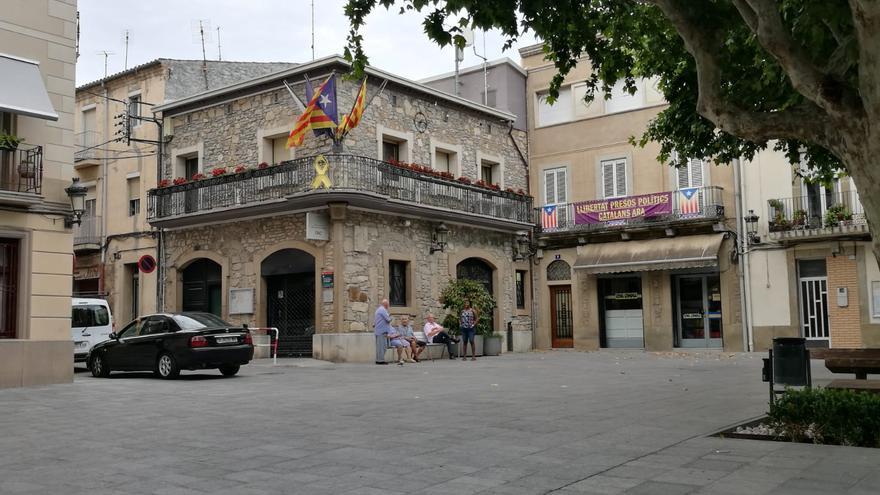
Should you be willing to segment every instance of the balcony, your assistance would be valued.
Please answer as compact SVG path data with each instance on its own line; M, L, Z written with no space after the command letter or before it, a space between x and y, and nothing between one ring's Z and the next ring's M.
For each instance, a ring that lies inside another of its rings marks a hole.
M86 215L81 218L81 223L74 226L73 231L74 240L73 241L75 251L87 251L100 249L102 241L102 216Z
M102 157L103 150L99 148L98 132L94 131L83 131L75 135L76 149L74 153L74 168L79 169L94 166L99 164Z
M263 169L250 170L151 190L148 194L148 219L153 226L174 227L307 210L323 207L332 202L344 202L354 207L396 214L416 215L440 221L447 221L512 231L532 228L532 205L530 197L475 186L421 172L400 168L379 160L355 155L324 155L329 165L326 175L330 182L329 187L313 188L317 175L316 157L303 157Z
M42 147L22 143L14 150L4 149L0 150L0 203L25 206L42 202L41 192L43 171L43 160Z
M849 191L776 199L768 200L768 225L771 239L781 241L796 241L803 238L818 239L816 238L847 236L864 237L868 236L868 227L863 208L855 191Z
M672 228L714 223L724 219L723 188L714 186L662 192L602 200L557 204L555 223L552 217L545 219L544 208L535 208L535 221L538 225L540 234L563 238L565 234L585 234L610 233L622 230ZM684 194L690 193L690 199Z

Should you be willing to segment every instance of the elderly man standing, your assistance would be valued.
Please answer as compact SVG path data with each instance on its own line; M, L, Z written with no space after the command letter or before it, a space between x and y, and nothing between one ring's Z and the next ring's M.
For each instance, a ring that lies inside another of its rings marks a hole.
M388 311L389 303L388 299L383 299L380 305L375 312L374 327L376 351L376 365L385 365L389 364L385 360L385 354L387 338L390 334L395 333L391 326L392 318Z

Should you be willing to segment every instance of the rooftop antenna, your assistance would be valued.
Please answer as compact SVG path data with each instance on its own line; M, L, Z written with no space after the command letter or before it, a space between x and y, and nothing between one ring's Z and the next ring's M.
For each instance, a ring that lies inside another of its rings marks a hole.
M127 70L128 50L129 46L130 34L130 29L125 29L122 33L124 48L124 70Z
M211 32L210 21L206 19L192 20L193 42L201 43L203 59L202 69L205 85L205 90L209 89L206 49L206 43L211 43Z
M220 26L216 27L217 32L217 36L218 52L218 61L222 61L221 43L220 40Z
M106 78L108 75L108 60L110 55L115 55L115 53L114 52L106 51L100 51L96 53L99 55L103 55L104 57L104 77Z
M460 64L464 59L464 49L460 48L456 44L455 49L454 93L456 96L460 95L459 76L459 70ZM465 43L464 48L473 45L474 31L468 28L463 28L460 35L465 38Z
M76 33L75 48L76 60L78 60L80 53L80 14L78 10L76 13Z
M315 50L314 35L315 31L314 12L314 0L311 0L311 42L312 60L315 60Z
M487 74L488 70L487 63L487 58L485 55L487 54L486 45L486 31L483 31L483 44L484 54L480 55L477 51L475 44L473 50L475 55L483 60L484 86L484 91L483 104L488 106L488 79Z

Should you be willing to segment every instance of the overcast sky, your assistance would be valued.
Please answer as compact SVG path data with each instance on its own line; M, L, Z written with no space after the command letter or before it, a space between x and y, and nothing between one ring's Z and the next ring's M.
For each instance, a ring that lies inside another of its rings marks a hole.
M220 44L223 60L305 62L312 59L310 44L310 0L150 0L79 0L81 35L80 55L76 69L76 84L80 85L104 77L104 51L111 52L107 69L111 75L124 69L124 31L129 30L128 68L158 58L201 59L201 45L198 39L198 19L206 20L210 27L210 42L206 44L207 58L216 60L218 56L217 27L220 27ZM453 50L448 47L442 49L428 40L422 29L421 16L411 12L399 16L395 7L388 11L379 6L370 16L364 34L364 43L371 65L411 79L417 79L454 70ZM316 0L315 5L315 58L342 53L348 26L343 10L344 0ZM486 38L486 50L490 60L506 56L519 63L518 47L536 42L530 33L516 47L502 53L503 38L496 32L489 32ZM462 67L481 63L469 47ZM477 50L483 55L482 34L476 33Z

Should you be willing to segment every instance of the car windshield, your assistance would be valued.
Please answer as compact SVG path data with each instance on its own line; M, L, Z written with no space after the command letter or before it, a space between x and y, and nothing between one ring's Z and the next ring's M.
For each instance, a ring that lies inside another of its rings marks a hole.
M72 308L72 317L71 326L77 328L109 325L109 313L106 307L98 305L77 305Z
M213 314L205 313L188 313L173 316L174 320L182 330L196 330L209 327L227 327L231 325Z

